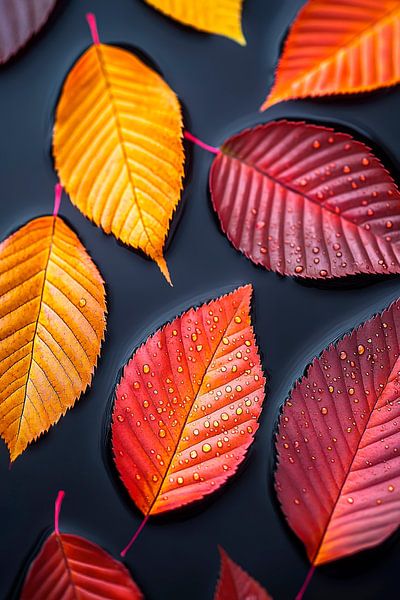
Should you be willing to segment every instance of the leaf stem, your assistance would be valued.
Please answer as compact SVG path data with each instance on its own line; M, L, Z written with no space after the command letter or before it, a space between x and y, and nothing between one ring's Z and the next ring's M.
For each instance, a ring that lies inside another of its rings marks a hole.
M125 548L120 552L120 556L125 557L127 553L133 544L136 540L146 524L149 518L149 515L145 516L145 517L133 536Z
M185 139L189 140L203 149L214 154L218 154L220 153L220 149L216 147L207 144L203 142L188 131L185 131L184 134Z
M87 13L86 15L86 19L88 23L94 45L98 45L100 44L100 40L98 32L96 18L94 13Z
M60 535L59 526L59 519L61 508L62 503L65 495L65 492L61 489L58 493L55 503L54 518L54 528L56 535Z
M59 211L63 189L62 185L60 183L56 183L54 191L55 191L54 202L53 216L57 216Z
M301 588L296 596L295 600L302 600L303 596L307 589L315 571L315 565L312 565L308 572L307 576Z

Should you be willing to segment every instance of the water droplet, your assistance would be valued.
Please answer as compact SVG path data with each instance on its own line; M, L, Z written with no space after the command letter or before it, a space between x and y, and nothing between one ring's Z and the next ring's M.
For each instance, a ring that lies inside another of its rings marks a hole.
M321 145L319 140L314 140L312 145L314 149L319 149Z
M160 429L158 435L159 433L159 437L161 438L165 438L166 436L166 431L164 429Z
M345 351L341 351L339 357L340 355L340 359L345 360L346 360L347 356L347 353Z
M328 413L328 408L324 407L321 408L321 412L323 415L327 415Z
M352 497L348 497L347 501L349 504L353 504L354 503L354 499Z
M359 355L363 355L365 351L365 347L361 344L359 345L358 346L357 351Z
M295 272L298 273L302 273L304 269L303 270L303 266L299 265L295 267Z
M122 415L118 415L117 417L118 421L122 423L123 421L124 423L124 417Z
M208 443L204 443L206 444L203 444L202 448L203 452L207 453L211 451L211 449L212 449L210 444Z
M364 166L368 166L370 163L369 159L365 157L364 157L361 162L362 162L363 167Z
M143 371L146 375L147 374L150 372L150 368L148 364L144 364L143 367Z
M346 173L346 174L351 172L351 168L347 165L346 164L343 168L343 172Z
M391 229L393 227L393 223L392 221L388 221L385 223L385 227L388 229Z
M239 324L243 321L242 320L240 316L235 316L234 321Z
M395 488L393 485L389 485L388 487L388 491L391 492L393 492Z
M260 252L263 254L266 254L267 252L267 248L263 246L260 248Z
M81 307L85 307L87 302L85 298L81 298L79 301L79 306Z
M239 415L241 415L243 413L243 409L240 407L239 406L236 410L236 414Z
M328 274L329 273L325 270L321 270L320 273L321 277L326 277Z
M221 414L221 418L223 421L227 421L229 419L229 415L228 414L224 412L224 413Z
M349 388L348 393L350 394L348 395L353 395L355 392L354 388Z
M222 341L224 345L228 345L229 343L229 339L225 337L223 337Z
M194 450L193 449L190 453L190 457L193 459L194 459L198 456L196 451Z
M184 482L184 481L183 477L179 476L177 479L177 481L178 485L182 485Z

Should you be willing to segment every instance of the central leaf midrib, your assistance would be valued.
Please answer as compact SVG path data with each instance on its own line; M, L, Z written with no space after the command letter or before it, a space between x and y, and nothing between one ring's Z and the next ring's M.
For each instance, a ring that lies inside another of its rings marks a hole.
M153 507L156 503L160 496L162 488L169 473L171 465L175 457L185 429L188 423L188 420L203 384L206 375L221 344L223 338L225 337L226 333L242 303L242 300L238 306L221 335L209 360L205 368L200 382L194 395L193 400L185 418L183 425L180 430L175 447L167 466L163 477L162 478L156 494L145 516L150 516Z
M145 224L142 210L136 194L136 186L129 165L127 153L125 148L125 144L119 119L118 111L115 105L114 96L112 90L112 85L109 79L105 60L104 59L100 45L95 45L96 53L99 63L100 68L105 84L107 94L109 98L116 127L118 138L120 144L127 173L134 201L137 207L140 220L149 244L157 253L157 250L153 244Z

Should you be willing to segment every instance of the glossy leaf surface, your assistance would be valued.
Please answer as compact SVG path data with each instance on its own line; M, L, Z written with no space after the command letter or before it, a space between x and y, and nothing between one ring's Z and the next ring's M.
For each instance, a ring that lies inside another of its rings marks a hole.
M126 366L117 389L112 424L112 440L114 459L121 478L134 502L145 515L168 511L197 500L219 488L236 471L253 439L264 398L264 379L249 314L252 287L248 285L196 309L191 309L160 329L138 348Z
M21 600L58 600L62 599L97 600L141 600L143 596L134 582L125 566L113 558L97 545L79 536L53 532L46 541L31 565L24 583L21 595Z
M242 0L144 0L150 5L183 24L188 25L205 32L217 34L230 38L242 45L246 44L241 25Z
M214 600L272 600L271 597L263 587L230 558L222 548L220 548L221 564L221 569L220 578L215 593Z
M278 64L275 83L262 109L284 100L299 98L363 92L393 85L400 81L400 5L398 0L309 0L300 11L287 39L282 56Z
M40 30L47 20L56 3L56 0L0 0L0 64L5 63L9 58L17 53L28 41L32 36Z
M104 334L106 309L104 284L99 272L76 235L59 217L47 216L32 220L0 244L0 432L8 447L12 461L32 442L63 416L90 383Z
M158 74L131 53L113 46L98 44L92 46L79 58L66 79L57 108L53 144L56 168L62 183L75 205L90 219L107 233L112 233L124 243L145 253L156 262L167 279L169 275L163 255L163 248L171 218L180 198L183 173L182 117L179 102L175 94Z
M329 346L310 366L305 377L298 381L285 404L280 419L277 440L278 463L275 480L278 497L289 524L305 545L310 561L315 565L338 559L378 544L396 530L400 523L400 459L398 450L400 443L400 300L386 310L354 330L335 345Z
M400 194L390 175L366 146L349 135L328 128L300 122L276 121L247 130L227 140L214 160L210 174L210 186L213 204L223 229L232 244L255 263L282 274L311 278L328 278L365 273L400 273Z

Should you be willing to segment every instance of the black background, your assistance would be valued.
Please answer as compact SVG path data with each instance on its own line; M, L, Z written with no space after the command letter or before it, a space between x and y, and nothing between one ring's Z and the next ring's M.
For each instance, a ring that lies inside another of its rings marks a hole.
M219 571L218 542L278 600L293 599L309 568L303 549L287 528L274 499L272 486L273 434L279 409L296 378L301 375L307 363L331 341L390 303L400 292L399 278L360 279L342 284L305 285L257 268L234 249L221 233L209 201L207 175L213 156L197 148L188 148L187 176L180 219L166 255L175 287L168 286L153 263L121 245L86 220L64 196L60 213L78 233L107 282L109 316L106 339L92 387L59 424L18 458L11 470L5 444L0 443L0 598L16 597L25 570L53 519L53 505L58 489L66 489L60 529L93 539L116 557L142 519L114 477L105 448L105 417L119 368L135 346L159 325L192 305L249 281L254 285L254 322L268 382L267 398L259 431L245 466L220 493L193 508L150 521L125 561L149 600L211 600ZM272 82L274 68L287 29L303 2L299 0L245 0L243 20L248 46L244 48L225 38L200 33L165 18L140 0L67 0L61 4L41 34L18 57L0 69L0 239L30 219L52 211L54 176L50 148L53 109L63 80L75 60L91 42L84 14L90 9L96 12L102 42L133 45L150 56L183 103L186 127L210 144L219 145L226 137L250 125L282 117L305 118L349 130L368 142L397 178L400 158L399 87L362 96L281 103L262 114L257 112ZM374 599L397 595L400 543L395 536L378 549L317 570L305 598Z

